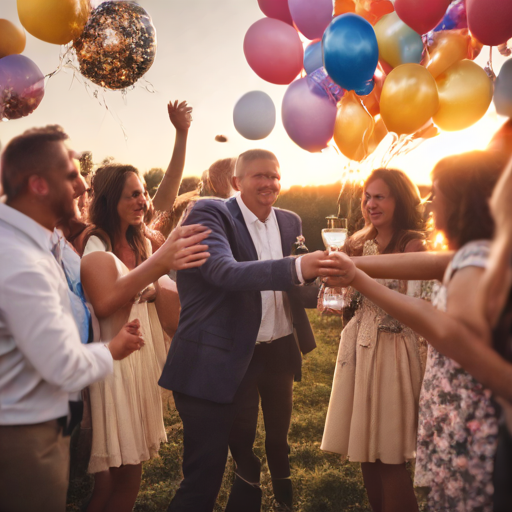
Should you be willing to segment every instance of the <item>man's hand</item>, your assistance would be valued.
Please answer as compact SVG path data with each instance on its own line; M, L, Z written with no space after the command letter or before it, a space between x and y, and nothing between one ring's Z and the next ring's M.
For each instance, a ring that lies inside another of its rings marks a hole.
M304 280L308 281L318 277L333 277L340 280L336 282L347 284L337 284L334 286L348 286L355 276L356 267L349 257L340 252L334 252L329 255L322 251L318 251L305 255L301 257L301 269Z
M140 323L138 319L136 319L126 324L125 324L118 334L112 339L108 345L108 347L114 360L121 360L128 356L135 351L140 349L144 345L144 341L141 336L140 330Z
M186 132L189 130L192 120L192 107L188 106L186 101L183 101L179 104L177 99L173 104L172 100L168 105L168 111L170 120L178 132L179 131Z

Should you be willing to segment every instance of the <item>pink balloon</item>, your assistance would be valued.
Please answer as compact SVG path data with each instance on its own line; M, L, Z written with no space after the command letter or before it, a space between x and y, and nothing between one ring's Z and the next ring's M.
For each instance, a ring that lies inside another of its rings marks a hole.
M333 5L332 0L289 0L289 8L294 22L296 26L304 36L311 40L323 38L322 37L325 30L332 20L333 10Z
M467 0L466 7L469 30L478 41L485 45L496 46L506 42L512 37L512 0Z
M400 19L419 34L423 35L434 29L442 20L452 0L395 0L395 10Z
M288 88L284 96L282 104L282 119L285 130L291 139L302 148L311 152L317 152L325 148L333 136L337 109L335 104L319 86L309 81L306 76L293 82Z
M303 62L303 47L298 34L296 30L282 21L270 18L263 18L252 25L246 33L243 48L248 63L255 73L263 79L274 84L288 84L293 81L302 70Z
M258 0L258 3L261 10L267 17L277 19L285 22L293 26L293 22L292 18L288 4L288 0Z
M17 119L28 115L34 111L39 105L44 95L44 76L36 64L30 59L22 55L14 54L0 59L0 119Z

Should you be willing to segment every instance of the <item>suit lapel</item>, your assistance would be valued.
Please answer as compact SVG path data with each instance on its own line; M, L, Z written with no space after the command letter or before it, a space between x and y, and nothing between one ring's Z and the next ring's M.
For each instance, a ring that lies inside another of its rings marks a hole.
M274 210L278 224L280 232L282 248L283 256L284 257L290 256L293 243L295 242L295 238L291 223L286 222L286 213L281 210L275 207Z
M258 260L257 252L247 227L242 213L238 204L235 197L233 197L226 201L226 205L232 216L238 229L238 233L242 239L238 242L249 252L250 256L249 260Z

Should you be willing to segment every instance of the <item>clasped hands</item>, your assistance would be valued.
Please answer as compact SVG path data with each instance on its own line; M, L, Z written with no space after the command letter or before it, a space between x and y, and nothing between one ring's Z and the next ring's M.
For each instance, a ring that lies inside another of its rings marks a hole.
M318 277L323 277L326 284L331 287L346 287L350 285L354 279L356 274L356 267L354 263L345 253L337 252L328 253L323 251L317 251L302 256L301 263L301 269L304 280L309 281Z

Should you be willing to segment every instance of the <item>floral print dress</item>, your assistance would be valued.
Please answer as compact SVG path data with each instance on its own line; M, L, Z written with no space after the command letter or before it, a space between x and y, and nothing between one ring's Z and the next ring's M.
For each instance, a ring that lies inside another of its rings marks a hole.
M421 394L415 481L415 485L429 487L428 512L492 512L492 499L493 493L492 474L497 443L498 423L495 410L491 401L491 392L481 385L454 361L444 356L429 344L427 363ZM490 244L486 241L475 241L465 245L456 254L446 272L443 284L435 287L432 300L433 306L446 312L447 286L456 271L469 266L486 267Z

